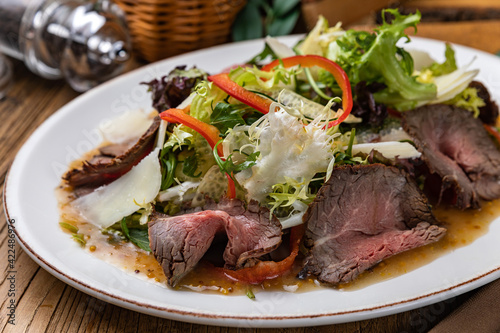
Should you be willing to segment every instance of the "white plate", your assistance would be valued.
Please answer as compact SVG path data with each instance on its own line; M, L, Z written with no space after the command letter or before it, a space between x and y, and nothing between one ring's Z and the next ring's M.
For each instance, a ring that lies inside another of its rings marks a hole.
M138 84L164 75L177 65L194 65L214 73L230 65L245 61L262 49L264 43L260 40L211 48L162 61L139 69L106 83L79 97L59 110L35 131L19 152L10 170L4 191L7 219L14 219L18 239L25 250L37 263L63 281L95 297L126 308L169 319L224 326L253 327L281 327L322 325L374 318L412 309L450 298L500 278L500 218L491 223L488 233L469 245L449 253L426 265L401 276L375 284L359 290L347 291L324 289L304 293L272 292L259 293L257 300L253 301L244 296L227 296L170 290L141 280L87 254L58 227L59 216L54 190L69 162L98 144L94 130L100 122L128 109L140 107L149 108L150 98L145 86ZM500 60L492 55L465 47L455 46L458 63L465 64L476 56L473 66L482 70L479 78L491 91L495 100L500 101ZM415 37L410 47L428 51L436 59L443 60L444 43ZM289 45L297 40L296 36L283 39Z

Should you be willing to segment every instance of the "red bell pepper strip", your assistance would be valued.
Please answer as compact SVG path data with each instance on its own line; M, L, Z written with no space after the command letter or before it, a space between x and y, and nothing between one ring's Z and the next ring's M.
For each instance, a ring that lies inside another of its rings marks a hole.
M171 123L181 123L197 132L205 138L213 150L220 138L218 129L215 127L199 120L191 116L181 109L171 108L171 109L161 112L160 116L162 119ZM228 185L227 196L230 198L234 198L236 196L235 189L235 184L230 175L226 175L228 179ZM217 152L222 159L223 157L223 153L222 146L218 144L217 148Z
M218 129L215 127L199 120L189 115L180 109L172 108L167 110L160 113L160 116L162 119L171 123L181 123L186 126L194 130L203 136L207 141L212 148L213 149L220 138ZM218 148L218 152L219 156L223 156L222 148L219 144Z
M401 112L398 111L394 109L387 107L387 111L389 115L399 119L403 118L402 117L402 116Z
M347 75L343 69L336 63L324 57L316 55L299 55L276 60L266 65L261 69L264 71L269 71L281 64L286 68L297 66L299 65L307 68L315 66L321 67L331 73L334 77L342 91L342 102L343 114L337 119L329 123L329 127L336 126L345 120L351 112L353 105L352 93L350 83Z
M291 270L295 259L299 252L299 247L304 231L303 225L299 225L291 229L290 238L290 255L286 258L279 262L269 261L262 261L251 267L244 268L237 270L232 270L223 268L219 268L226 277L232 280L252 284L258 284L263 282L263 281L275 278L284 274Z
M228 181L227 196L227 197L231 199L237 198L236 197L236 192L235 183L233 180L233 174L232 172L230 176L227 172L226 175Z
M232 97L241 102L247 105L264 114L268 114L272 101L272 100L265 98L254 93L244 88L236 83L237 82L232 81L227 73L222 73L214 75L208 77L208 80L214 83L218 87Z
M499 144L500 144L500 133L495 129L496 128L490 125L484 124L483 125L484 127L487 131L490 134L494 137Z

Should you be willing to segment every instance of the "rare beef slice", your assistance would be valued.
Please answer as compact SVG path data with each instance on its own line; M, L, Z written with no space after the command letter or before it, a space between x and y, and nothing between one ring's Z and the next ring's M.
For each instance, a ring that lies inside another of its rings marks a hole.
M448 105L435 104L421 107L403 114L403 127L412 138L428 168L431 174L441 180L440 192L437 196L439 204L446 190L450 190L454 193L452 203L460 209L473 208L478 208L481 200L492 200L500 197L500 152L488 134L480 120L474 117L472 113L463 109Z
M378 164L349 166L334 169L331 177L320 190L314 201L309 207L304 217L306 228L304 244L308 252L301 275L313 274L322 282L333 285L348 282L354 279L361 273L384 259L401 252L437 241L445 234L445 229L436 225L437 221L433 215L425 197L420 191L415 182L403 170Z
M168 285L175 286L190 271L197 265L209 248L216 235L220 233L226 233L228 240L223 256L226 268L237 269L253 264L255 259L276 249L281 244L281 225L275 217L270 215L269 210L259 206L256 202L252 202L245 206L241 200L224 198L218 203L210 202L205 205L201 211L193 212L175 216L171 216L155 212L148 225L149 229L150 246L155 257L162 267L167 278Z

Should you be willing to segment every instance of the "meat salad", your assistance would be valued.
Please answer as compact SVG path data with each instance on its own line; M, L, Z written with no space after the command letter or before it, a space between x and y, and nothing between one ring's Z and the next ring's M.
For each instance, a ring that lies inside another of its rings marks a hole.
M457 66L452 46L446 45L444 62L436 62L423 52L412 53L397 45L405 36L404 29L417 26L420 14L401 15L395 10L387 10L385 17L392 17L373 32L343 30L339 24L332 27L321 17L313 30L292 49L268 36L264 50L246 63L221 73L209 74L198 68L177 67L165 76L142 84L151 91L153 112L131 111L116 119L114 128L103 132L106 141L65 174L62 180L69 193L69 204L82 220L93 224L105 233L152 255L162 269L169 286L176 287L202 264L223 279L250 286L292 274L297 281L312 278L329 287L350 282L382 261L399 253L437 242L447 233L446 227L434 216L433 207L446 206L461 210L481 209L482 203L500 198L500 153L496 126L498 108L484 85L474 80L477 70ZM85 246L85 240L72 223L62 222L61 226L72 232L74 238Z

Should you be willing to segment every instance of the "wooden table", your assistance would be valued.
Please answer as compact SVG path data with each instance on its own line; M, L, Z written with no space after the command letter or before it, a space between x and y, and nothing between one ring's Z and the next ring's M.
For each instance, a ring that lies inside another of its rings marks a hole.
M60 332L64 331L77 332L203 332L211 333L220 332L246 332L252 329L215 327L186 323L153 317L121 308L87 295L63 283L41 268L18 246L16 250L16 299L15 326L9 324L7 315L9 302L8 291L10 284L6 277L7 272L8 240L5 217L2 212L0 224L1 230L0 236L1 242L0 256L4 265L4 274L0 287L1 310L0 329L6 332ZM7 98L0 102L0 174L3 181L10 165L19 149L35 128L54 112L77 96L63 81L48 81L35 76L26 69L22 63L14 62L15 71L13 86ZM289 332L425 332L435 325L445 316L475 293L474 291L440 303L398 314L371 320L321 327L288 329ZM421 36L436 37L471 46L493 53L500 51L500 39L492 36L497 36L500 29L499 20L479 23L454 23L423 25L418 28ZM283 329L256 329L255 332L283 332Z

